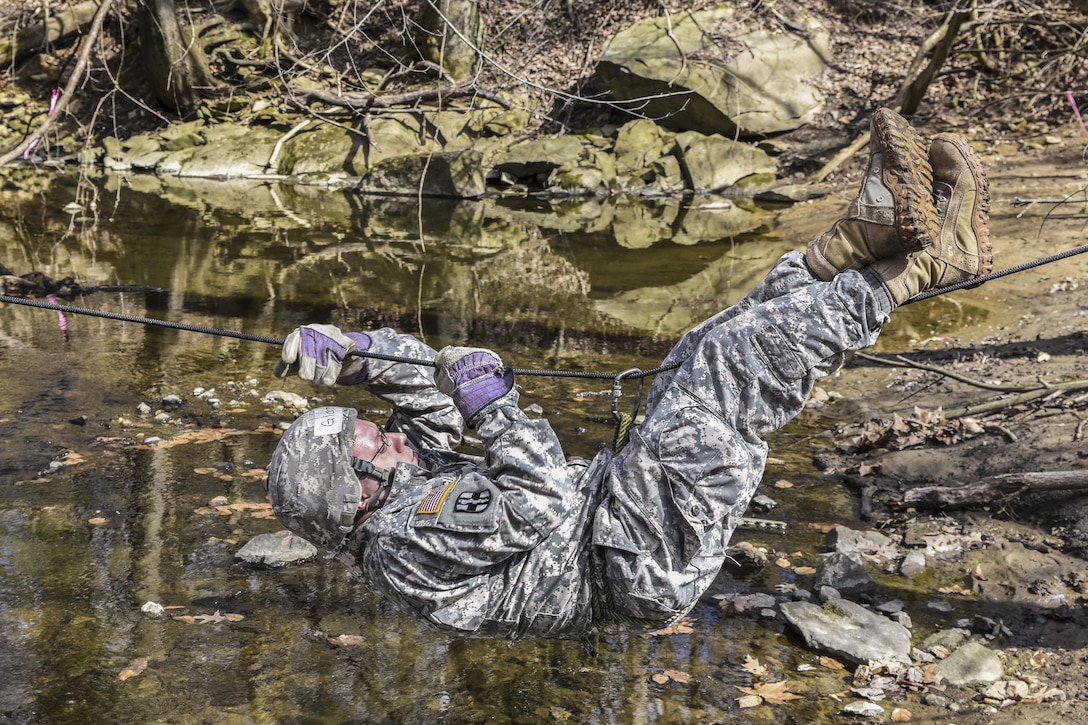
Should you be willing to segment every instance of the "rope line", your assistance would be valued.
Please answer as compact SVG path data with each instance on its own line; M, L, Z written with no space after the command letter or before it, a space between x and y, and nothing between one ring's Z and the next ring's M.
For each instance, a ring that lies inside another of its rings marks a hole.
M0 295L0 302L35 307L48 310L199 333L282 346L283 338L254 334L133 315L62 304L41 300L5 295ZM966 281L930 290L908 299L904 305L913 303L962 289L971 289L993 280L1028 270L1088 252L1088 244ZM622 372L584 371L550 369L508 368L517 376L544 376L589 379L607 379L615 381L614 389L622 379L644 379L676 368L682 363L677 362L645 370L634 369ZM434 367L434 361L367 351L353 351L349 354L394 362Z

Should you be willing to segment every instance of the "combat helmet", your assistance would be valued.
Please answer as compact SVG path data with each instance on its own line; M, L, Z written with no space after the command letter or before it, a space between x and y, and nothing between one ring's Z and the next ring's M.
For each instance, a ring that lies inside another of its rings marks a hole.
M328 406L307 411L289 427L276 447L270 464L266 487L275 516L288 529L316 545L335 551L341 548L353 530L362 497L361 475L369 475L378 479L383 489L391 484L392 472L375 466L352 455L357 413L354 409ZM381 498L377 494L372 499L375 503Z

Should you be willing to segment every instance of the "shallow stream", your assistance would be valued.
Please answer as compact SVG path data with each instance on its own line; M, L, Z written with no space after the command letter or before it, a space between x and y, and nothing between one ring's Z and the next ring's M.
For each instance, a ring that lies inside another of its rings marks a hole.
M372 408L379 404L352 390L333 391L272 377L276 345L7 304L0 309L0 720L15 723L532 723L711 722L733 718L748 722L818 722L837 704L823 695L846 690L847 673L826 670L777 620L722 616L711 597L695 610L688 633L648 636L609 630L584 641L509 642L460 639L428 630L346 578L338 564L322 560L282 570L258 570L238 564L233 553L253 535L280 529L264 507L263 468L276 442L275 428L297 412L268 394L275 391ZM276 338L305 322L327 322L352 330L388 325L419 334L436 348L452 342L493 347L515 368L613 371L653 367L684 328L742 295L794 241L768 231L767 212L742 199L653 202L461 202L361 199L340 191L242 183L31 175L0 195L0 261L17 275L39 271L57 280L71 275L84 288L121 285L148 289L103 289L61 303ZM775 438L766 492L780 503L769 516L790 523L790 534L739 533L771 554L820 551L818 521L857 524L854 496L817 476L810 461L813 439L836 422L814 412L805 414ZM523 404L549 417L571 455L590 455L612 437L607 381L523 376ZM740 712L737 701L753 676L742 668L749 654L790 680L803 680L807 699ZM720 577L716 591L773 590L793 573L773 566L751 579ZM166 608L159 617L140 610L148 601Z

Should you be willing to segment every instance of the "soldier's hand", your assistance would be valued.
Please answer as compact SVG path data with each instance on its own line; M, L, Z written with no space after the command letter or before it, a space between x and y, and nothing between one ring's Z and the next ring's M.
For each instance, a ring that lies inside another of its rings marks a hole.
M498 355L489 350L483 349L450 346L441 350L436 357L435 383L440 391L451 397L465 421L469 422L484 407L506 394L513 388L514 378L512 371L505 367Z
M367 373L367 358L349 354L355 351L366 351L370 345L370 337L364 333L343 333L336 326L321 324L312 324L298 328L288 335L283 344L280 361L275 364L274 373L277 377L285 377L296 373L301 379L325 385L342 384L354 384L366 381Z

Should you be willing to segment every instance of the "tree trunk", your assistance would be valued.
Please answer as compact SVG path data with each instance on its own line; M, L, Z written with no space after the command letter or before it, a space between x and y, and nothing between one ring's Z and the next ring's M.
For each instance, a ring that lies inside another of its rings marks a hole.
M456 82L469 78L475 68L478 56L477 50L480 32L479 6L477 0L426 0L419 20L421 31L418 41L422 57L444 68Z
M145 70L156 97L167 106L176 110L184 117L190 116L199 106L201 99L201 89L213 85L202 51L197 45L187 42L179 23L174 0L139 0L139 13L138 18L142 58Z

